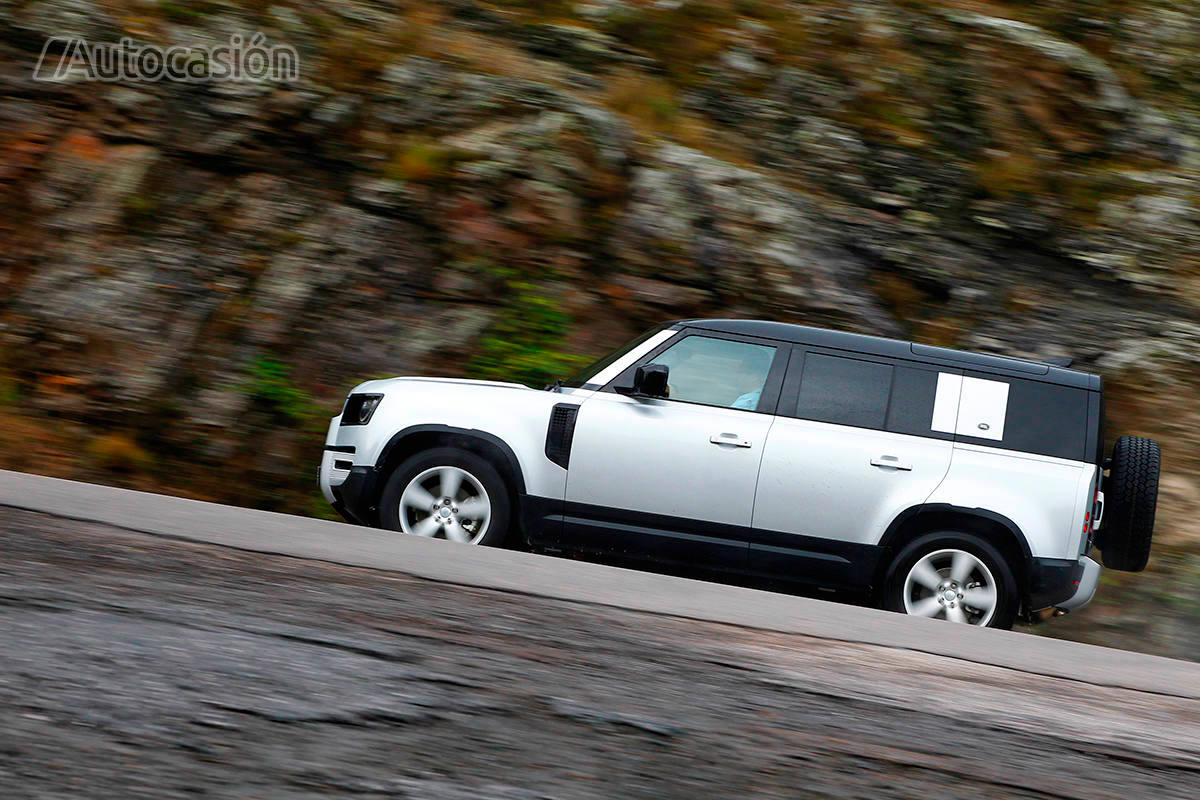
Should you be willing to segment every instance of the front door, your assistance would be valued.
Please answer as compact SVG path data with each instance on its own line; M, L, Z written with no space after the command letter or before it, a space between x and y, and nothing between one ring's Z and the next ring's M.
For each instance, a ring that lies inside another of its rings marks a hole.
M783 357L774 343L684 332L641 362L668 366L669 399L636 399L608 388L583 402L577 419L567 482L563 535L569 546L678 563L737 570L744 568L758 474L782 377ZM632 374L635 365L613 381L617 387Z

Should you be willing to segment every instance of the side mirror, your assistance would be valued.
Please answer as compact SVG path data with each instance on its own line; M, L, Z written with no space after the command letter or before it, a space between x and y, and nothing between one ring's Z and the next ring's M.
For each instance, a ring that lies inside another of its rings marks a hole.
M638 368L635 373L633 391L634 395L652 398L666 398L669 392L668 387L669 367L657 364L648 364Z

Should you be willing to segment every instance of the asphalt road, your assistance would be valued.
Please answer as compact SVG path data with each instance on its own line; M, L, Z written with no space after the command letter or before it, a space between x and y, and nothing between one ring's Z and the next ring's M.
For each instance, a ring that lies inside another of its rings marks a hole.
M906 649L1092 683L1155 692L1166 688L1177 695L1200 699L1200 664L1014 633L943 625L939 621L905 617L865 608L526 553L479 548L455 548L442 542L343 524L0 470L0 506L39 512L161 536L261 552L397 572L436 581L508 591L780 632Z
M859 608L565 560L412 539L336 524L0 472L0 606L0 797L500 797L871 797L987 796L1025 798L1195 798L1200 784L1200 665L1017 634L971 630Z

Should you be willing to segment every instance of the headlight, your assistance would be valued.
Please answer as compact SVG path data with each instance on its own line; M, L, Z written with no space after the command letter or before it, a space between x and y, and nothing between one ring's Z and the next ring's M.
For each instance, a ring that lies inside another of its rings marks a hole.
M351 394L348 398L341 417L341 425L364 425L368 424L376 409L383 398L383 395L373 394Z

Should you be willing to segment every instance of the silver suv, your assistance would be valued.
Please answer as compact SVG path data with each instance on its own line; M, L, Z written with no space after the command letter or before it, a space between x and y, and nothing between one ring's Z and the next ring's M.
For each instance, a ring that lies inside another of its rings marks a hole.
M1019 615L1049 608L1071 610L1091 601L1101 568L1088 556L1097 545L1108 568L1143 570L1151 548L1160 458L1156 442L1122 436L1104 457L1102 379L1056 365L767 321L688 320L656 328L564 383L539 391L521 385L440 378L397 378L358 385L330 426L319 478L325 496L347 519L403 533L475 544L523 546L644 561L728 578L853 591L892 611L982 626L1009 627Z

